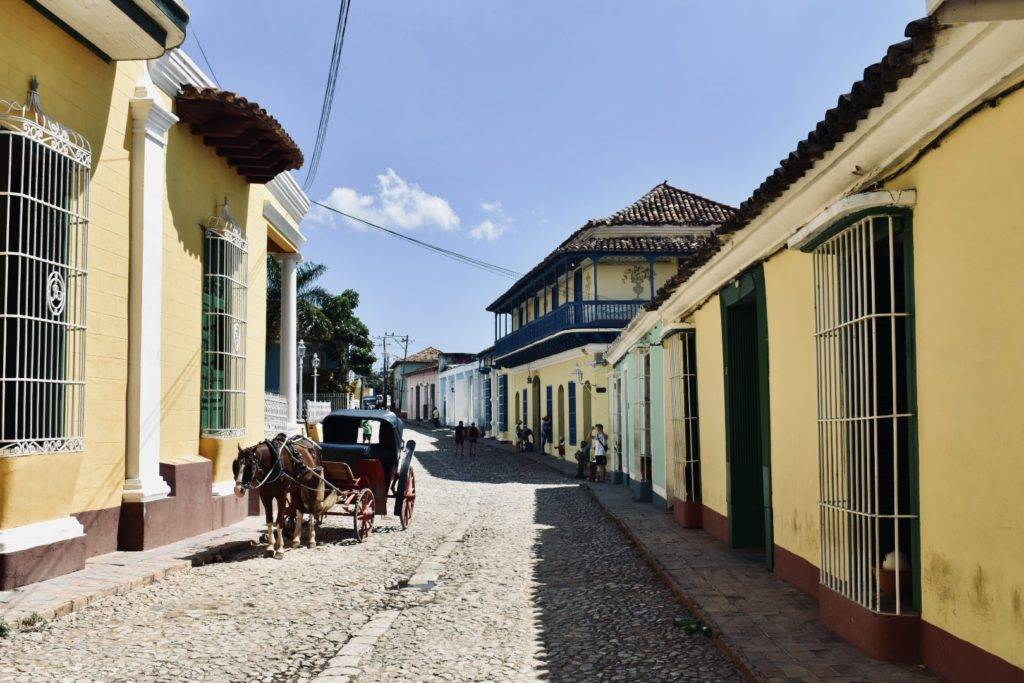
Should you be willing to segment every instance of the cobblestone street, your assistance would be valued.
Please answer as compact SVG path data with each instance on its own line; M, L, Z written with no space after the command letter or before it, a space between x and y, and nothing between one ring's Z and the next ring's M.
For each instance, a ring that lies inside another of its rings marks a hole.
M405 436L417 439L419 496L413 526L401 533L394 517L379 518L370 542L358 546L351 538L347 519L333 519L319 548L289 551L283 560L263 559L259 548L225 562L204 566L121 596L110 597L32 632L18 632L0 643L0 680L276 680L425 680L738 680L741 676L708 638L686 635L673 621L688 615L588 494L548 468L484 446L476 459L454 457L448 437L409 431ZM435 566L436 582L405 586L425 566Z

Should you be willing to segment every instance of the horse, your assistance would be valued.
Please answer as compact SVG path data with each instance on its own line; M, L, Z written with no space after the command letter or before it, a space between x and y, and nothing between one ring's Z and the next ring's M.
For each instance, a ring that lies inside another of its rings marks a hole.
M294 517L295 532L292 538L292 548L300 547L303 514L308 514L310 518L308 541L308 547L313 548L317 545L316 530L320 525L327 511L338 502L339 492L332 485L330 493L326 492L327 484L324 475L321 447L315 442L303 436L292 436L285 441L281 451L286 475L291 485L289 499L292 513Z
M238 454L232 465L235 479L234 494L241 498L249 488L257 491L265 511L267 528L267 546L265 552L266 556L282 560L284 543L283 533L284 523L288 510L288 497L291 486L289 479L285 475L281 454L285 436L281 434L273 440L268 439L255 445L244 449L238 446ZM273 501L277 501L277 510L276 521L273 515Z

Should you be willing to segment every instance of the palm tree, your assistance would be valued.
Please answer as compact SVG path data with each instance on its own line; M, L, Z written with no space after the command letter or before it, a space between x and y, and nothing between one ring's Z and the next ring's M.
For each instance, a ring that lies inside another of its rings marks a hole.
M296 277L297 281L296 293L297 315L297 336L308 341L324 341L330 337L332 331L330 322L321 309L333 296L317 282L326 274L327 266L323 264L304 262L299 264ZM280 340L281 272L280 263L274 258L267 256L267 312L266 317L268 342Z

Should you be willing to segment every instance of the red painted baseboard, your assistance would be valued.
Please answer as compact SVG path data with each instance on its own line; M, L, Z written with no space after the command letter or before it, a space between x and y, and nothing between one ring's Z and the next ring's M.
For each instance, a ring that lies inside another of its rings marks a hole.
M704 530L714 537L723 542L728 542L728 522L726 517L706 505L702 505L701 517Z
M818 598L820 583L820 569L803 558L775 544L774 549L774 575L813 597Z
M943 676L953 681L998 681L1008 683L1024 683L1024 670L997 656L980 648L929 623L922 621L920 625L920 653L924 664Z

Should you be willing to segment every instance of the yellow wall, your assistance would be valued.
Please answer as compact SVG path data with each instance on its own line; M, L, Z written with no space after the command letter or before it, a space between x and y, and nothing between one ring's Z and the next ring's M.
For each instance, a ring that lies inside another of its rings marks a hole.
M83 135L91 145L93 156L88 254L88 292L86 358L85 452L80 454L36 455L0 459L0 529L63 517L72 512L119 506L124 473L124 414L127 379L128 203L129 98L140 72L138 63L106 64L24 2L6 2L0 8L0 99L24 103L30 77L38 76L43 108L53 119ZM32 482L47 482L45 492Z
M1021 177L1024 160L1024 93L1019 91L994 108L984 108L891 185L895 189L914 188L918 192L913 224L916 349L919 426L923 619L1020 666L1024 666L1024 508L1020 501L1024 485L1024 382L1024 319L1020 314L1024 293L1021 258L1024 253L1024 194Z
M600 423L609 429L608 408L608 392L596 393L596 388L608 388L608 366L593 367L590 363L593 359L592 355L584 354L581 349L578 357L544 366L537 364L516 368L508 373L508 431L497 435L500 440L515 440L516 405L520 406L521 416L522 391L531 387L528 383L534 375L540 377L540 416L547 414L546 399L546 386L552 385L552 415L554 444L557 445L559 438L564 437L566 446L566 459L571 459L581 439L589 435L584 430L584 406L585 386L576 385L576 426L577 446L571 446L569 442L568 382L574 381L574 371L577 365L583 370L584 385L589 381L591 388L591 426ZM558 386L565 387L565 434L559 433L558 406ZM528 426L534 429L532 421L533 411L533 393L529 394ZM534 436L538 444L540 435L535 431Z
M820 563L819 482L816 391L817 387L814 336L814 313L812 257L801 252L783 251L764 264L769 347L769 370L772 496L775 544L801 557L816 566Z
M726 476L725 408L721 319L719 297L715 295L693 314L691 322L695 325L696 335L698 402L699 415L702 503L725 517L727 515Z

